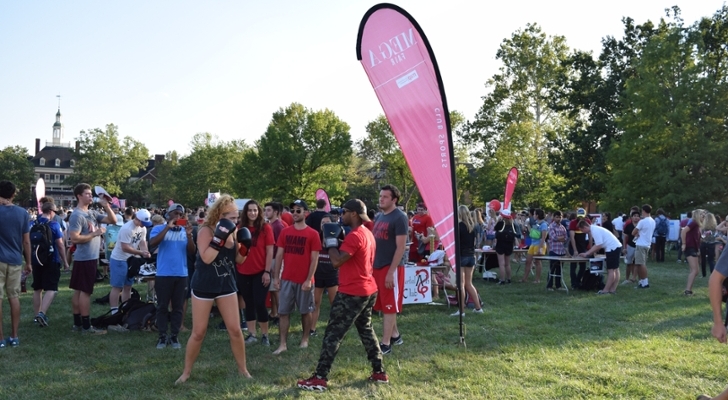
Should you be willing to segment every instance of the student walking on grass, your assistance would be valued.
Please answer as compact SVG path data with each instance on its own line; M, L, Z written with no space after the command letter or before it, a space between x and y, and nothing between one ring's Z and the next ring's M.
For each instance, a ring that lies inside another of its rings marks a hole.
M244 262L248 249L239 245L233 235L238 217L238 211L233 198L223 193L211 207L203 224L198 233L198 252L194 274L191 281L192 299L192 332L186 346L184 369L182 374L175 383L184 383L190 376L192 368L200 352L202 343L206 334L211 308L215 301L227 327L239 327L240 321L235 274L235 264ZM247 369L245 346L241 329L227 329L232 352L236 362L239 374L247 378L252 378Z
M458 207L458 215L459 221L458 225L460 242L461 280L461 286L458 292L459 296L458 302L459 306L459 310L450 315L453 316L465 315L466 292L474 304L474 313L483 313L479 295L472 282L475 259L474 247L475 243L475 236L474 223L466 206L462 205Z
M701 224L702 214L700 210L696 210L691 214L695 217L689 220L686 226L682 229L680 234L682 241L682 252L685 254L687 262L689 266L689 272L685 292L684 290L684 295L689 296L693 295L692 288L694 281L698 274L699 254L701 239Z

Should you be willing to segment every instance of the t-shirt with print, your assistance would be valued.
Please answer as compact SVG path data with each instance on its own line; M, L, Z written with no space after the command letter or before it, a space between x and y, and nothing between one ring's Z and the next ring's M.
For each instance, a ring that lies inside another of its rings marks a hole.
M639 234L636 240L636 245L642 247L650 247L652 242L652 237L654 232L655 226L655 220L651 217L646 217L641 219L635 228L639 230Z
M266 250L267 246L273 246L274 244L273 230L269 224L263 224L261 233L257 235L255 227L248 226L252 239L251 246L248 250L248 254L245 260L242 264L236 264L236 268L238 272L244 275L254 275L263 272L266 268Z
M118 233L116 244L111 254L112 259L121 261L125 261L133 255L122 250L122 243L129 244L133 249L138 250L142 239L146 240L146 228L142 226L137 226L132 219L124 224Z
M700 228L698 224L695 220L691 219L687 225L687 227L690 230L686 232L685 239L685 244L686 248L690 248L698 250L700 246L701 239Z
M339 267L339 286L338 291L351 296L369 296L378 291L376 283L373 277L373 266L376 250L375 238L370 230L363 226L359 226L348 234L340 247L340 251L350 254L352 257Z
M158 247L157 260L156 264L157 268L157 277L161 276L184 277L188 276L186 246L187 248L187 237L185 229L177 226L168 230ZM152 228L150 238L154 238L162 232L167 225L162 224Z
M408 219L406 214L396 207L394 210L387 214L381 213L377 218L374 225L373 235L376 243L376 251L373 269L378 269L388 267L391 265L395 253L397 249L396 236L406 236L408 232ZM399 259L399 265L403 265L403 261Z
M94 232L99 229L99 225L106 215L93 210L83 211L77 207L73 211L69 220L69 232L77 232L81 235L87 235ZM76 244L76 250L73 257L75 261L83 261L98 260L101 241L101 236L95 236L88 242L80 244Z
M284 266L281 278L297 284L303 284L306 280L308 276L311 260L312 252L317 252L321 250L321 240L318 232L312 228L308 226L301 230L297 230L295 226L290 226L282 230L277 242L277 246L283 250L283 264Z

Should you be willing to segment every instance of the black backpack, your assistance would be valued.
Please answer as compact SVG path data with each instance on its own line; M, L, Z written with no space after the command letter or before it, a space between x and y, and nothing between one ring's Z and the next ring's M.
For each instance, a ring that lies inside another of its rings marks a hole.
M33 267L38 267L49 266L53 260L53 254L54 250L53 243L53 234L50 225L50 221L42 222L37 221L31 226L29 234L31 246L31 263Z
M140 330L151 327L156 321L156 305L152 303L143 303L142 305L137 307L126 313L122 324L129 330Z
M512 223L507 223L504 221L503 226L500 230L496 231L496 239L505 242L514 242L516 238L516 233L514 230Z
M131 314L136 310L148 305L140 300L133 297L119 305L118 312L112 315L112 309L100 316L92 319L90 321L94 327L106 329L109 325L124 325Z

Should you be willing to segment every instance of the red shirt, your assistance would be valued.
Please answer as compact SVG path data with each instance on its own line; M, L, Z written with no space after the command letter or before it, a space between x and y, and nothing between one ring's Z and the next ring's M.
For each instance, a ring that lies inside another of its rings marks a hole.
M374 223L374 222L370 220L370 221L363 222L363 226L367 228L371 231L373 231Z
M685 226L690 229L685 236L685 243L686 248L690 248L698 250L700 247L701 237L700 228L698 224L694 219L690 219L688 224Z
M281 278L299 284L303 284L307 279L311 262L312 252L318 252L322 249L319 233L315 230L307 226L301 230L296 229L295 226L290 226L282 230L277 242L277 246L284 251L283 256L283 262L284 266Z
M255 275L265 270L266 266L266 247L274 245L273 231L269 224L264 224L260 234L256 236L256 231L254 227L248 226L252 237L251 247L249 248L247 257L242 264L236 264L236 268L239 273L245 275Z
M427 227L435 227L431 218L428 214L421 215L416 213L410 221L410 224L412 228L412 243L410 246L410 253L409 258L412 260L419 261L420 257L418 253L419 240L417 238L418 233L428 237ZM425 249L429 250L430 244L428 239Z
M285 212L285 211L280 215L280 219L288 225L286 226L290 226L294 225L294 220L293 222L292 214L289 212Z
M361 225L346 235L345 239L340 248L340 251L350 254L351 258L344 263L339 269L339 291L345 294L355 296L369 296L377 292L377 287L376 282L373 277L373 266L376 247L375 240L371 231Z

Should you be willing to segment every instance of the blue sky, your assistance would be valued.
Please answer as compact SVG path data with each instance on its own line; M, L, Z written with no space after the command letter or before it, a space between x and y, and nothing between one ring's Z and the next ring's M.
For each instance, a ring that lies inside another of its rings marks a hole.
M354 140L365 135L365 125L383 112L355 53L357 29L364 14L376 1L287 0L279 1L103 1L5 1L0 4L0 146L21 145L33 152L35 138L50 142L57 105L56 94L60 94L64 126L64 141L74 141L79 131L117 123L121 136L129 136L144 143L152 154L176 150L183 154L189 153L189 143L194 133L209 132L224 140L242 139L251 144L264 133L274 111L296 101L311 109L330 109L350 125ZM658 0L597 2L575 1L513 1L509 2L404 0L395 2L417 19L431 43L439 63L450 109L460 111L470 120L477 111L486 92L484 84L500 67L494 57L501 41L530 22L538 23L548 35L564 35L570 48L599 52L603 36L622 36L622 16L630 16L639 24L651 18L656 23L675 2ZM721 8L723 1L694 0L679 5L688 24Z

